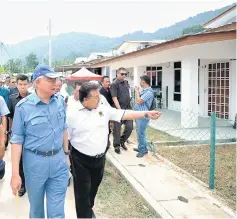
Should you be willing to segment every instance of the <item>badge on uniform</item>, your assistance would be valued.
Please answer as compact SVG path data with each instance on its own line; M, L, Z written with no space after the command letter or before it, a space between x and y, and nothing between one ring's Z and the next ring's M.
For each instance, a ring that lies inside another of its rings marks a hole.
M101 116L105 116L104 115L102 111L99 111L99 115Z

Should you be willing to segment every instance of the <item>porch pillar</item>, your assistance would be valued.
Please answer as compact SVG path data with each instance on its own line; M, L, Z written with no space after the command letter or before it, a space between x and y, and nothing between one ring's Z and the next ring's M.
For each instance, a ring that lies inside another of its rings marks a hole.
M198 127L198 115L199 111L198 98L198 59L184 59L186 60L182 60L181 81L181 126L185 128L189 128Z
M145 68L144 66L138 66L133 68L134 80L134 86L140 86L140 77L144 74Z
M112 83L114 78L116 78L116 70L114 70L110 69L110 74L109 75L111 84Z

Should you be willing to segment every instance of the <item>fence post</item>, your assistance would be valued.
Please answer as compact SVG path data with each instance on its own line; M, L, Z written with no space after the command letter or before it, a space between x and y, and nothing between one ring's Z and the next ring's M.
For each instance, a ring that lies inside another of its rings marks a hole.
M215 159L216 141L216 114L214 111L211 115L211 119L210 134L210 166L209 183L209 187L210 189L214 189L215 185Z
M134 107L136 103L136 93L135 88L134 86L133 97L133 110L134 108Z

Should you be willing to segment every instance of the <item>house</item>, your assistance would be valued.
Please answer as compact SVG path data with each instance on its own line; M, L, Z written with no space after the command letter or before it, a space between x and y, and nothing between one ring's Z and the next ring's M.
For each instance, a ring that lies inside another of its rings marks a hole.
M208 117L215 111L218 118L230 121L234 121L235 115L237 111L236 106L236 46L236 15L234 12L237 6L233 6L232 8L203 25L207 30L197 34L182 36L178 38L160 43L146 48L130 52L129 48L125 54L95 63L90 66L93 68L109 68L111 80L116 77L116 70L120 67L124 67L128 69L129 73L129 79L131 86L139 85L140 76L145 74L149 76L151 80L151 85L162 98L164 107L168 109L180 112L180 119L181 127L188 128L194 128L199 126L199 116ZM119 46L118 51L125 50L126 46L122 44Z
M85 57L80 57L76 58L76 60L74 62L74 64L83 63L83 62L87 62L87 59L89 58Z
M91 53L87 59L87 61L90 61L99 59L103 59L108 57L112 57L113 56L113 52L111 51L109 52L97 52Z
M116 48L116 53L117 55L121 55L129 53L135 51L150 47L157 44L166 41L164 40L154 40L152 41L126 41L124 42Z

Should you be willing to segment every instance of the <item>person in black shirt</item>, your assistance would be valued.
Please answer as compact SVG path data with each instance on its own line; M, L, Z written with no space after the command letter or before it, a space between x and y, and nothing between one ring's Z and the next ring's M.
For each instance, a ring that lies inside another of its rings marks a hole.
M130 101L131 101L128 81L126 80L125 79L127 75L128 74L126 69L122 67L117 70L117 76L116 80L114 80L110 87L110 89L113 101L113 105L118 109L124 109L126 110L131 109ZM123 123L125 126L125 128L121 136L121 131L121 127L122 123L116 122L114 122L113 141L113 145L116 153L120 154L120 145L124 150L128 150L125 144L130 136L132 132L133 128L133 121L129 120L124 120Z
M110 105L112 108L113 102L112 97L110 91L110 78L107 76L103 76L101 82L102 88L100 89L100 93L105 97L107 101Z
M12 78L9 85L8 90L9 88L9 96L13 95L18 93L18 88L16 86L16 79L14 78Z
M101 86L100 93L100 94L104 96L111 107L113 106L113 102L112 97L110 91L110 78L107 76L103 76L101 82L102 88ZM109 124L109 128L108 141L107 150L108 150L110 146L110 142L109 137L112 132L114 125L112 121L110 121Z
M29 78L25 75L18 75L16 81L18 92L17 93L10 96L9 99L8 106L10 113L8 116L9 116L10 122L10 131L11 129L12 123L14 115L15 109L15 107L19 101L31 93L28 92ZM26 191L25 184L25 180L24 176L23 167L22 157L21 155L19 170L20 175L22 182L22 186L20 190L18 192L19 197L23 196L24 195Z

